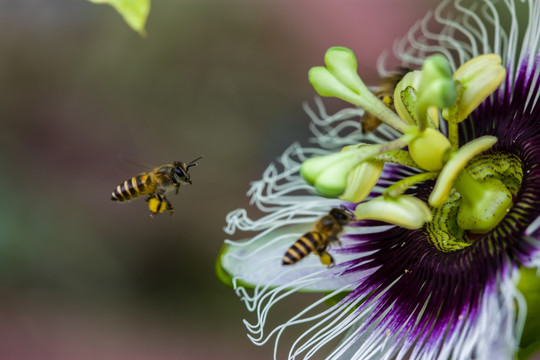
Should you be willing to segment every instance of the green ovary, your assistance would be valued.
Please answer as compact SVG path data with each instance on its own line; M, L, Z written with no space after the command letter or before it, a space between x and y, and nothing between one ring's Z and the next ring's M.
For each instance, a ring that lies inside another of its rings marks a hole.
M460 185L463 196L454 188L447 200L440 206L431 208L433 215L433 220L425 225L425 229L429 240L441 251L448 252L459 250L471 245L481 235L490 231L497 226L511 207L518 193L523 176L522 163L516 156L506 153L493 153L477 156L463 169L469 179L456 186L459 191ZM491 199L486 201L481 198L470 197L474 191L463 191L463 187L468 184L474 184L483 188L483 192ZM492 219L485 217L487 212ZM497 206L492 204L497 201Z

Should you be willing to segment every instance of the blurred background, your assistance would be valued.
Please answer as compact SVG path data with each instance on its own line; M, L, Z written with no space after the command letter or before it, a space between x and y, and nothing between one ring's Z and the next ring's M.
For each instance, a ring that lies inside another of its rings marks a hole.
M348 46L357 53L361 76L371 85L377 82L375 67L377 56L410 28L432 5L430 0L343 0L235 1L229 0L153 1L145 39L132 32L112 7L71 0L3 0L0 4L0 195L0 359L115 359L270 359L273 346L256 347L247 340L242 318L253 319L231 289L221 284L214 275L214 262L224 239L225 214L236 208L249 206L245 194L251 181L259 178L265 168L293 141L307 142L309 120L302 110L302 102L312 100L314 93L307 80L307 69L322 64L325 50L334 45ZM191 172L194 185L183 187L178 195L169 197L176 209L175 215L150 218L143 199L125 203L110 202L111 191L122 181L152 167L177 160L189 161L201 155L205 156Z

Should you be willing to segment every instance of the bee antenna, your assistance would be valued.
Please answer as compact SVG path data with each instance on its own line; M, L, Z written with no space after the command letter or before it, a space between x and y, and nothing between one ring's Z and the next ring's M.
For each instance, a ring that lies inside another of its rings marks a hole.
M203 156L202 155L197 158L193 160L187 164L186 169L187 169L192 166L196 166L197 165L196 162L197 161L203 158Z
M345 204L341 204L340 209L342 210L351 216L354 217L354 212L349 209Z

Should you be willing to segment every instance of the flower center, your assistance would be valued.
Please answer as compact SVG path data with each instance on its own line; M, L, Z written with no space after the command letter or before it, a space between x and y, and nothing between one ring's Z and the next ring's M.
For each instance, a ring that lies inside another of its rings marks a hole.
M355 220L378 220L410 229L419 229L434 220L433 213L438 214L438 221L448 232L441 241L451 248L465 246L469 241L469 234L484 234L495 228L512 207L516 194L511 192L513 184L521 182L521 176L514 176L517 180L510 180L500 169L507 168L512 162L506 158L497 167L491 163L493 155L486 157L480 155L491 148L498 140L496 136L484 135L460 146L458 125L489 96L497 89L505 77L506 71L499 56L494 54L480 55L466 62L453 72L447 59L437 54L426 58L421 71L408 72L395 87L391 102L383 102L368 89L358 75L356 58L348 48L335 47L328 50L325 56L326 67L313 67L309 72L309 80L321 96L334 96L361 107L402 134L393 140L374 144L358 144L345 147L342 151L325 156L311 158L303 162L299 172L322 195L357 203L354 213ZM419 173L402 179L396 178L379 197L368 199L382 172L386 161L418 169ZM437 179L427 202L405 193L413 185L433 179ZM448 131L439 129L439 114L445 119ZM453 219L449 224L443 224L447 215ZM483 168L476 174L476 166Z
M464 212L463 208L467 206L465 197L469 194L465 191L453 189L445 202L440 207L432 207L433 220L425 225L425 234L429 242L442 252L450 252L460 250L471 245L486 233L471 230L464 227L460 218ZM522 161L516 156L509 153L497 152L477 156L470 161L465 170L470 178L464 181L468 184L475 183L486 188L491 186L503 193L510 193L512 204L516 199L523 176ZM507 213L506 204L498 204L502 208L495 209ZM495 226L499 224L502 219L494 219ZM464 211L471 219L470 213Z

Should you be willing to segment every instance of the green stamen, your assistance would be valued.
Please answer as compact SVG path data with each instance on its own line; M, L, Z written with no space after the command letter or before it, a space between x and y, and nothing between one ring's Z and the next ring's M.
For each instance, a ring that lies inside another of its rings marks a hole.
M422 71L416 70L407 73L397 85L394 91L394 107L399 116L406 121L411 124L419 125L421 123L418 114L418 97L417 93L420 86L422 75ZM439 113L436 106L428 106L427 111L427 118L428 122L427 126L438 129L439 119Z
M441 109L451 106L454 102L456 98L456 86L452 78L452 71L448 60L441 55L437 54L427 58L422 67L421 78L417 94L418 98L417 107L419 123L419 127L421 131L428 126L428 108L434 106Z
M383 196L396 197L402 194L410 187L420 182L423 182L429 180L436 179L439 173L437 172L427 172L411 176L399 181L387 188Z
M496 142L498 138L491 136L483 136L468 143L450 155L449 159L446 163L441 172L434 188L429 198L429 204L434 207L440 206L447 198L454 184L454 181L459 174L473 158L482 152L492 147Z
M326 67L314 67L310 69L308 76L310 82L319 95L335 97L339 98L362 108L390 126L399 131L405 133L408 125L392 111L366 87L357 73L357 62L354 53L349 49L342 47L332 47L326 52L325 57Z
M351 171L363 162L369 160L375 155L402 148L406 146L415 136L415 130L413 127L408 133L397 139L386 143L371 145L362 144L356 147L350 146L338 153L331 154L326 156L314 157L303 162L300 171L303 178L309 183L315 186L315 188L321 195L331 197L336 197L344 193L347 187L349 175ZM376 184L372 182L372 187ZM352 193L356 192L353 188ZM356 182L352 184L356 186Z
M344 192L340 197L340 199L352 202L359 202L364 200L369 194L378 181L384 165L384 162L374 161L368 161L363 162L351 170L347 178L347 184Z
M427 222L432 221L432 215L428 206L422 201L412 196L406 195L402 195L395 198L380 196L372 200L359 204L355 210L355 218L359 220L365 219L378 220L393 224L409 229L417 229L421 227Z
M457 124L467 118L471 112L475 109L490 95L499 87L505 76L506 72L505 68L501 65L502 61L499 55L493 54L484 54L476 57L468 61L459 67L454 74L453 78L458 87L457 98L454 104L443 110L443 117L448 121L449 129L449 139L452 145L457 147L459 145Z
M455 117L452 121L460 122L467 118L470 113L475 109L490 95L499 87L506 74L505 68L501 65L502 61L499 55L493 54L484 54L476 57L468 61L459 67L453 75L453 79L458 82L463 86L463 93L460 99L456 103L458 107ZM443 118L450 120L449 114L443 111Z

